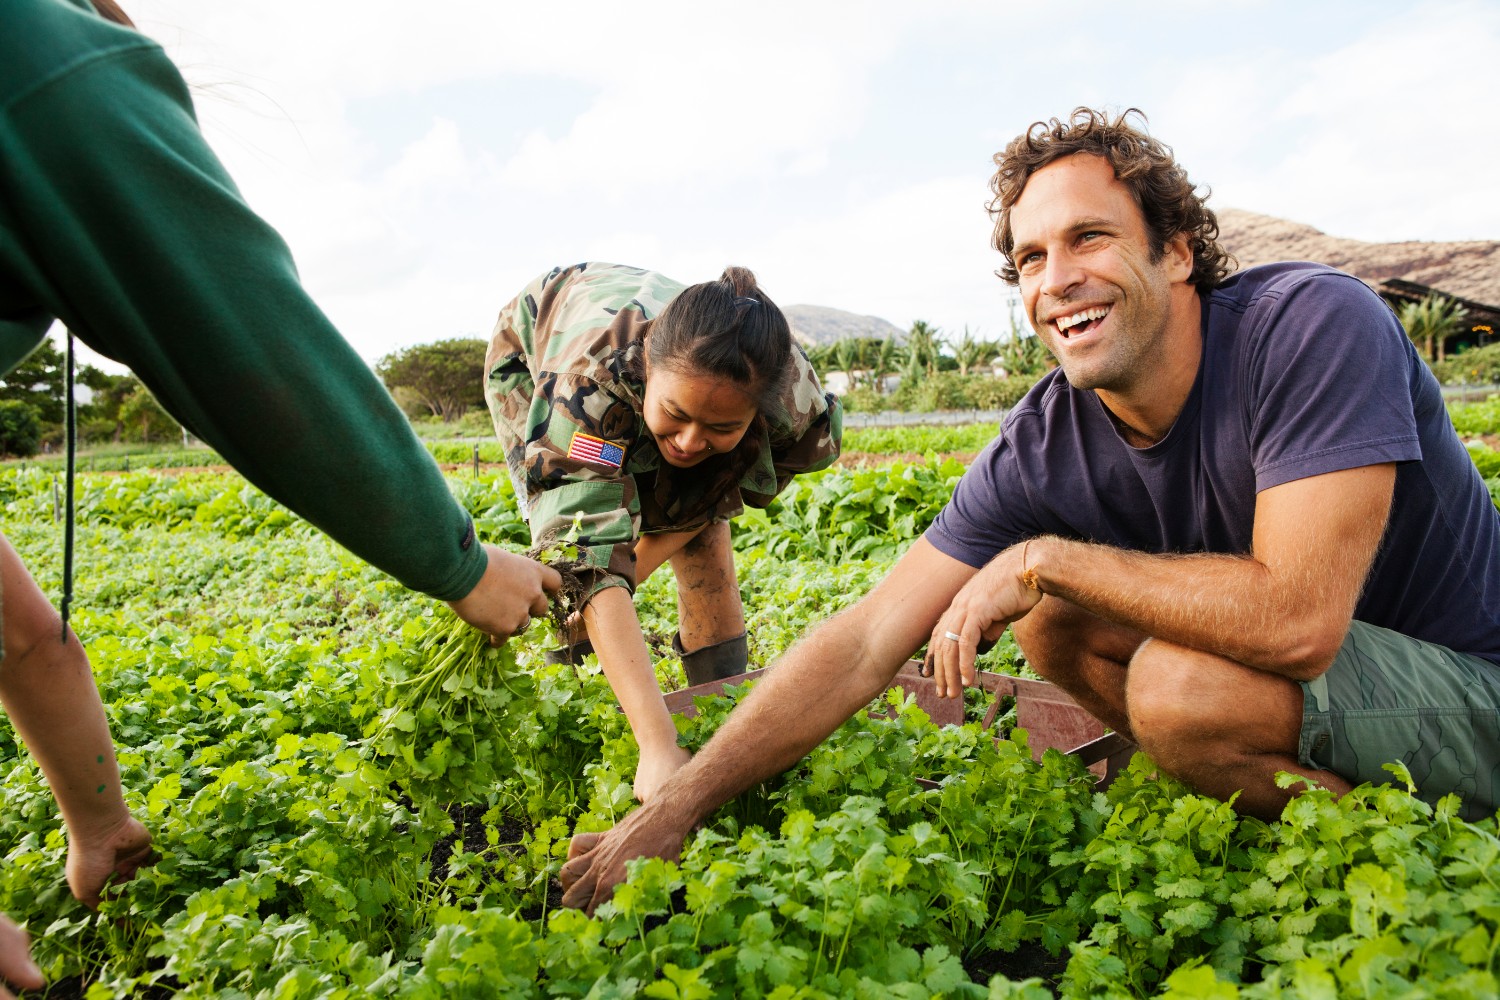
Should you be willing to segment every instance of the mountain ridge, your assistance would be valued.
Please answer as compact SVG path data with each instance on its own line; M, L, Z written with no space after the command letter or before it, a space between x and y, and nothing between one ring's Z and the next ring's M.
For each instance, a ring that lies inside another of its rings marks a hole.
M1500 241L1406 241L1378 243L1331 236L1311 226L1245 210L1229 208L1217 211L1221 245L1236 258L1241 269L1277 261L1308 260L1329 265L1352 274L1378 290L1382 282L1393 280L1408 281L1489 306L1500 307Z
M1346 271L1378 290L1387 281L1408 281L1500 311L1500 241L1420 241L1370 242L1331 236L1313 226L1242 209L1226 208L1215 211L1220 223L1220 244L1235 257L1240 270L1262 264L1295 260L1315 261ZM903 337L906 331L884 319L825 306L799 304L783 307L795 339L804 346L827 345L845 337Z

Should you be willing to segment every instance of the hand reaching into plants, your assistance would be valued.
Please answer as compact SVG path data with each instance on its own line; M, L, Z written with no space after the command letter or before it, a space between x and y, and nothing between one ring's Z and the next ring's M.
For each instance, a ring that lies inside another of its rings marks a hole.
M98 907L103 889L110 884L131 880L141 866L149 864L155 859L151 846L151 834L134 816L128 816L106 834L96 837L74 836L70 830L69 851L66 866L67 879L74 897L92 910Z
M585 909L592 916L597 907L611 898L617 885L626 879L625 862L642 857L658 857L668 860L678 859L685 841L697 821L682 811L669 794L658 798L632 813L610 831L576 834L569 845L569 859L559 872L559 880L564 889L563 906Z
M459 600L448 602L454 612L471 625L499 639L507 638L524 630L532 619L548 613L548 594L557 592L563 583L557 570L524 556L508 552L494 545L485 545L489 563L481 580L469 594Z
M0 1000L14 1000L13 994L6 988L6 984L22 989L41 989L46 983L40 970L30 959L28 934L5 916L0 913Z
M692 759L691 753L684 748L674 744L658 753L643 753L634 779L633 790L636 798L643 803L650 802L662 784Z

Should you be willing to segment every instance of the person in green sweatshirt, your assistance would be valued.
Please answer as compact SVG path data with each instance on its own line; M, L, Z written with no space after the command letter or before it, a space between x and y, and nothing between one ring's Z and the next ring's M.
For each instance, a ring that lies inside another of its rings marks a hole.
M562 582L554 569L478 541L472 521L380 382L304 291L285 243L246 203L199 131L187 86L159 46L136 31L111 0L5 0L0 38L0 373L15 367L59 321L97 352L129 367L175 417L253 483L354 553L411 588L446 602L468 623L501 639L524 628ZM108 726L86 656L7 541L0 537L0 702L50 783L69 833L67 877L74 896L94 906L108 881L129 878L150 856L150 834L125 806ZM0 915L0 990L41 986L23 931Z

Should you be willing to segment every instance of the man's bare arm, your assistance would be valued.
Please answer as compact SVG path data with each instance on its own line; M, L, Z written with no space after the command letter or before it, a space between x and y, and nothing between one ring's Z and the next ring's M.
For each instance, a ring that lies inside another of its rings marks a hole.
M1219 655L1254 668L1296 679L1310 679L1327 668L1342 641L1382 537L1394 490L1395 466L1383 463L1297 480L1261 492L1258 498L1251 555L1155 555L1047 536L1006 549L966 586L934 628L934 636L950 630L965 636L964 643L934 644L939 690L957 694L959 676L971 681L976 638L1026 613L1040 596L1026 584L1026 573L1034 574L1040 592L1061 597L1103 618L1150 636Z
M809 634L787 653L735 711L694 760L662 785L656 797L608 833L576 836L562 874L566 905L593 909L612 895L614 886L625 878L624 862L642 856L675 857L688 833L719 806L759 782L789 768L888 685L899 668L924 641L933 623L975 570L939 552L920 538L869 596Z

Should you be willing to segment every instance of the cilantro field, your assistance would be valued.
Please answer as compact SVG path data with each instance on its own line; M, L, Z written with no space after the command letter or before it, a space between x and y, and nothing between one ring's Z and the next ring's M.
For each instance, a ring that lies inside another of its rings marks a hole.
M65 845L50 795L7 724L0 720L0 909L27 925L55 996L276 998L361 997L1478 997L1500 994L1500 843L1495 820L1463 822L1450 801L1430 808L1399 787L1363 788L1337 802L1317 790L1295 799L1278 823L1254 822L1154 774L1143 757L1103 793L1076 761L1054 753L1034 764L1023 732L997 744L974 723L938 730L916 708L893 699L894 719L854 718L788 774L726 806L692 839L680 863L642 862L596 919L559 907L555 878L572 832L607 828L630 810L635 746L598 667L544 666L545 626L496 651L450 625L436 605L370 570L230 473L138 472L81 475L74 627L87 646L111 719L129 802L152 829L161 858L94 915L70 899L63 880ZM771 512L737 521L737 554L755 666L765 666L804 630L864 594L946 500L962 466L935 459L835 469L799 479ZM12 468L0 473L5 530L50 594L60 591L61 543L52 472ZM522 548L527 540L503 475L459 473L449 479L487 539ZM642 587L636 599L666 689L684 682L666 648L676 624L673 582L665 572ZM684 744L699 747L732 706L726 696L679 725ZM981 664L990 670L1024 669L1004 642ZM889 450L918 454L936 447L906 440Z

